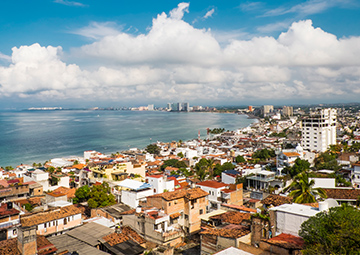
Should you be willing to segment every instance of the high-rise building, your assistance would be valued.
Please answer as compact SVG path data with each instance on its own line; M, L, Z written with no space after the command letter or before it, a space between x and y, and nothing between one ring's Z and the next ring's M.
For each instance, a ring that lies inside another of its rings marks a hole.
M263 105L262 110L263 115L266 116L270 113L274 111L274 109L273 105Z
M171 103L167 103L167 110L170 111L172 110Z
M330 108L325 109L318 109L314 111L310 112L310 115L303 118L302 121L302 134L301 145L305 150L323 152L327 150L329 146L336 144L336 132L337 114L336 109Z
M293 107L291 106L283 106L282 112L284 116L293 116Z
M180 102L176 103L168 104L168 110L169 108L172 111L181 112L179 111L184 111L189 112L190 110L190 108L189 103L185 102L187 103L181 103ZM169 107L170 105L170 108Z
M251 112L253 112L253 106L248 106L248 110Z
M154 111L154 104L149 104L148 107L148 111Z

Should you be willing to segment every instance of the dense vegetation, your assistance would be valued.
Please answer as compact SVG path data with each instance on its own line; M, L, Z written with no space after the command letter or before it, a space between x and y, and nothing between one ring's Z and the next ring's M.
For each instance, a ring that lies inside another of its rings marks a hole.
M74 203L78 203L87 201L89 207L92 208L103 207L115 204L116 202L114 195L111 194L109 185L105 182L104 182L100 185L95 185L90 188L86 185L82 187L79 188L75 193L75 197L73 201Z
M316 254L360 254L360 228L358 224L360 221L360 211L353 207L344 205L341 207L335 207L331 208L327 211L320 212L315 216L310 218L302 224L299 234L305 241L305 249L303 250L303 254L315 255Z

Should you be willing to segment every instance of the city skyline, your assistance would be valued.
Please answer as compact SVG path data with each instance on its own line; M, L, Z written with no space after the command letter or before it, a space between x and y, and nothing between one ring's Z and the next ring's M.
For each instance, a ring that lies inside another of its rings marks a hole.
M213 1L201 2L160 1L153 3L142 1L124 4L114 1L105 4L94 1L78 1L56 0L40 2L15 1L1 3L3 12L0 23L3 39L0 43L0 109L11 108L44 107L58 105L64 107L84 107L118 105L161 104L165 101L172 102L187 102L206 105L297 104L356 102L360 94L360 61L357 57L360 52L360 20L357 15L360 6L357 1L328 1L316 0L287 2L283 1L235 2L220 3ZM25 9L12 14L4 12L20 5Z

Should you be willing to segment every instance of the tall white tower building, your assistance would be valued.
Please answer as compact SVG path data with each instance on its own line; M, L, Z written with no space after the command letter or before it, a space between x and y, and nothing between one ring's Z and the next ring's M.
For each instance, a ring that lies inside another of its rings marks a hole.
M329 146L336 144L336 126L337 120L336 118L337 114L336 109L329 108L325 109L321 109L311 112L309 116L303 118L302 123L302 135L301 146L305 149L310 151L314 151L323 152L327 150Z

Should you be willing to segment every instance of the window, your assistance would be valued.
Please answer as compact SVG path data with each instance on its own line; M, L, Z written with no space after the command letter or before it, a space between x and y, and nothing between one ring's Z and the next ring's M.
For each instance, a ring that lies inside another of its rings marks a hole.
M17 235L17 229L14 229L13 231L13 235Z
M199 212L200 215L203 214L203 209L200 209Z
M169 206L171 206L171 202L169 202Z
M45 224L47 223L44 223L44 227L45 229L47 225Z
M68 224L67 223L67 218L64 218L64 225Z
M185 220L188 220L189 218L189 217L186 213L185 215Z

